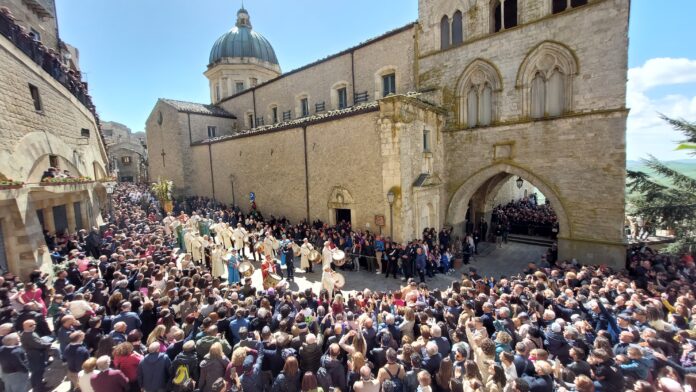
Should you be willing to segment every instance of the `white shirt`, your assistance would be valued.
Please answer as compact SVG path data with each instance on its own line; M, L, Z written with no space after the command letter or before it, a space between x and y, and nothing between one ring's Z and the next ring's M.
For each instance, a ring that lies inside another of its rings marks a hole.
M82 318L86 313L92 309L88 302L84 300L77 300L75 301L71 301L68 306L71 314L76 318Z
M87 373L86 374L84 370L81 370L78 374L78 383L79 387L82 392L95 392L93 388L92 387L90 379L92 378L90 377L98 372L94 371Z

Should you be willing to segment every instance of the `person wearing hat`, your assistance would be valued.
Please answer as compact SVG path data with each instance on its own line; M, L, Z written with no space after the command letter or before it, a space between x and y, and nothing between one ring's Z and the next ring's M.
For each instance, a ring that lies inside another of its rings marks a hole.
M227 265L228 275L228 284L232 285L240 282L239 265L241 261L239 256L237 250L233 248L231 248L229 253L225 256Z

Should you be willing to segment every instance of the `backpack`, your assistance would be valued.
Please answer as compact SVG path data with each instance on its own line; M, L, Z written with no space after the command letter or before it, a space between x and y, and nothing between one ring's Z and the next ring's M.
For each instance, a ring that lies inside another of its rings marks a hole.
M177 366L172 382L175 391L193 391L193 381L190 377L188 367L183 363Z
M404 385L402 380L398 377L400 373L401 369L401 367L398 368L396 375L392 375L392 374L386 366L384 368L390 378L390 380L393 384L394 385L393 392L403 392L404 390Z

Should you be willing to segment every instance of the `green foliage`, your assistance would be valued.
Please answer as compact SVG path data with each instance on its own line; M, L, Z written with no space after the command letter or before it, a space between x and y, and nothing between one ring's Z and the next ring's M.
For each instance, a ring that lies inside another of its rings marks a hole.
M160 202L160 203L164 204L164 203L172 200L172 196L174 188L173 181L168 180L157 179L159 180L151 185L151 190Z
M665 249L670 252L682 252L690 250L696 242L696 178L695 178L651 156L641 161L646 170L627 170L627 189L629 193L629 214L643 217L644 221L652 223L656 227L675 230L676 242ZM696 123L690 123L682 119L671 119L663 116L661 117L676 129L682 131L687 137L684 143L696 143Z

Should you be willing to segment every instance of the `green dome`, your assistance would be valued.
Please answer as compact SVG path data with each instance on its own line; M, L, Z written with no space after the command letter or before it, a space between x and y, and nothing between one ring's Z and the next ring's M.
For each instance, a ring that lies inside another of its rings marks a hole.
M274 51L268 40L260 34L252 30L248 13L243 7L237 14L237 21L236 26L218 38L212 47L208 64L212 65L224 58L255 58L277 65L279 65Z

